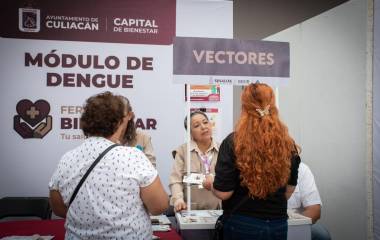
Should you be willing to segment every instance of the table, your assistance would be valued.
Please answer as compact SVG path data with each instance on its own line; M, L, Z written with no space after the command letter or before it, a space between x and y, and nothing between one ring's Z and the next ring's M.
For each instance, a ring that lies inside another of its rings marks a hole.
M64 225L65 219L56 219L54 220L38 220L18 221L14 221L0 222L0 238L7 236L13 236L11 235L20 236L24 235L26 236L30 236L34 234L38 234L42 236L45 235L50 235L54 236L54 240L63 240L65 233ZM154 236L155 235L159 237L163 240L180 240L181 238L175 230L171 229L170 231L166 232L154 232Z
M216 219L224 212L221 210L193 210L189 212L176 213L177 225L180 232L184 240L191 239L211 239L213 234L213 228L214 230ZM288 210L288 239L297 240L311 240L311 219L295 212Z

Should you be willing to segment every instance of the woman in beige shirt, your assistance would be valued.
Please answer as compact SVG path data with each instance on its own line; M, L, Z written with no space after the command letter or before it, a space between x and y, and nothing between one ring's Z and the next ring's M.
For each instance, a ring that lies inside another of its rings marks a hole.
M198 111L190 114L191 134L192 139L190 145L191 167L190 172L203 174L207 175L211 174L215 174L215 167L219 148L219 144L212 140L212 127L207 116L204 112ZM183 178L187 173L187 144L185 143L178 147L175 151L175 157L173 166L169 181L169 185L171 192L171 203L174 207L175 211L179 211L187 209L186 200L186 184L183 184ZM199 188L197 184L196 185L191 186L191 208L195 210L204 209L216 209L220 207L220 200L215 197L210 191L204 188ZM185 128L187 128L186 124L187 122L185 118Z
M135 147L142 151L150 161L155 168L156 168L156 158L154 153L153 146L151 141L151 137L147 134L141 131L137 130L135 125L134 118L135 116L132 110L132 108L128 100L128 111L132 114L132 118L128 121L127 129L124 136L122 144L126 146L133 147Z

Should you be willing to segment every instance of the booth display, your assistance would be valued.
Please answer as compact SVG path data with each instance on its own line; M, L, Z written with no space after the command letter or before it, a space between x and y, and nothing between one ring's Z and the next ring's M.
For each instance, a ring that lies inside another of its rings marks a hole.
M221 210L193 210L189 211L184 211L176 214L177 225L180 233L183 239L190 239L194 238L201 239L211 239L213 232L216 220L224 212ZM312 222L311 219L295 212L288 210L288 239L297 240L311 240L311 226Z
M216 84L220 85L220 89L219 93L223 91L223 87L227 85L247 85L257 82L264 82L275 87L277 97L279 92L277 86L287 82L290 78L289 69L290 62L289 55L289 43L281 42L257 41L246 41L234 39L177 37L174 39L173 52L173 83L186 84L186 91L191 96L187 99L187 126L190 126L190 115L192 108L192 97L197 94L202 95L201 99L205 101L210 108L214 103L210 103L208 98L203 97L207 94L207 87L192 87L189 85L209 84L213 85ZM222 210L192 210L192 206L190 184L197 184L201 189L203 180L208 172L195 174L190 171L191 167L190 162L190 128L187 128L187 176L184 176L183 182L187 184L187 211L184 211L176 213L177 225L183 239L212 239L216 221L223 212ZM288 235L288 239L311 239L311 219L296 213L288 212L289 218L288 222L289 228ZM276 103L278 107L278 96ZM223 99L217 99L223 102Z

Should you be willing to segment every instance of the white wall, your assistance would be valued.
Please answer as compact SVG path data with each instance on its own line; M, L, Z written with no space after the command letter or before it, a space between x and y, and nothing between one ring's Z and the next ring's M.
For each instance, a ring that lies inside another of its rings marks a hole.
M295 139L302 148L302 160L310 166L314 174L319 188L323 203L321 222L328 227L333 239L356 240L367 239L367 233L366 138L366 41L367 1L353 0L306 21L267 38L269 40L290 42L291 68L291 78L289 86L280 87L280 113Z
M195 0L177 0L177 9L176 36L181 37L192 37L215 38L233 38L233 5L231 1ZM217 133L219 134L214 134L214 137L219 137L216 140L220 142L233 130L233 107L231 103L233 102L233 87L231 86L221 85L221 101L214 103L192 103L192 107L208 107L217 108L221 117L220 125L218 126ZM181 117L186 113L186 105L183 105L184 113ZM183 125L183 120L179 124ZM185 134L185 130L181 133Z

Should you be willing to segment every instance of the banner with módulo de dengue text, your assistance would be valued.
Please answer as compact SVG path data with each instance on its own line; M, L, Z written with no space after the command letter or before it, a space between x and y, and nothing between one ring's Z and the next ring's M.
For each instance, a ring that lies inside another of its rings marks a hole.
M0 121L2 129L0 148L1 155L0 166L0 197L16 195L46 195L48 182L62 154L78 145L85 139L78 122L86 99L95 94L108 91L123 95L130 100L135 116L135 120L138 130L147 132L152 138L159 168L169 168L163 164L170 156L172 148L182 141L182 135L170 136L174 124L170 115L174 112L183 112L181 92L184 88L172 84L172 42L176 29L176 0L161 0L69 1L19 1L7 0L1 4L0 61L1 110ZM178 118L178 132L182 131L182 113Z

